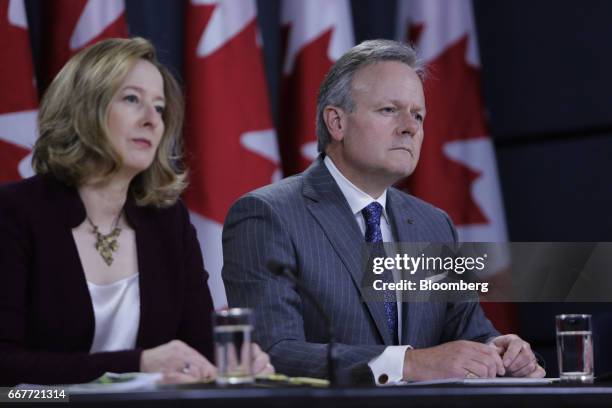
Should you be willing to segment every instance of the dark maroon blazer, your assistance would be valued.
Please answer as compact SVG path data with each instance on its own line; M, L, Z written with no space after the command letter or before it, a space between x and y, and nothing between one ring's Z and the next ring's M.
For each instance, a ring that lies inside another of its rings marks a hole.
M125 206L126 217L135 230L139 273L140 297L140 321L135 350L89 354L95 326L92 302L71 230L82 223L86 216L85 209L75 188L68 187L49 175L38 175L20 182L0 186L0 386L20 383L74 383L91 381L106 372L130 372L139 370L141 351L177 339L184 341L212 361L211 300L199 245L186 208L180 201L169 208L137 207L129 197Z

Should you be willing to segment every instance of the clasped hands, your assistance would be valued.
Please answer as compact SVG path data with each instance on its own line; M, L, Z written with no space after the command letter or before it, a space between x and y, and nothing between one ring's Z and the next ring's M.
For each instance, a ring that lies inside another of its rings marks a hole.
M140 371L145 372L161 372L164 376L162 381L165 383L186 383L213 380L217 375L217 368L197 351L180 340L173 340L167 343L151 349L144 350L141 355L140 366ZM270 363L269 355L263 352L257 344L252 343L251 355L252 359L251 364L252 370L255 375L264 374L274 374L274 368Z
M410 349L406 351L403 371L404 379L410 381L418 381L447 378L493 378L497 376L540 378L545 376L545 371L539 364L529 344L516 335L510 334L495 337L486 344L463 340L449 342L434 347L421 349Z

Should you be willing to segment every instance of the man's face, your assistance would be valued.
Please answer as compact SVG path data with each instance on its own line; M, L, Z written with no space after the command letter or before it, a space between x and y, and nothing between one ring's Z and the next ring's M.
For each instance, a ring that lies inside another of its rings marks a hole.
M423 122L425 115L425 101L421 80L413 69L404 63L393 61L385 61L366 66L355 73L352 83L352 97L354 104L354 111L344 115L344 128L339 132L341 140L336 149L340 158L332 157L345 176L362 188L378 190L387 188L401 178L410 175L414 170L417 164L423 139Z

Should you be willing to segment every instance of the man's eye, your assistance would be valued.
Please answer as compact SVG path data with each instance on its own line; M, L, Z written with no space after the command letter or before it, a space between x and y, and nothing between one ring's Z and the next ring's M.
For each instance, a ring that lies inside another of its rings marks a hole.
M418 121L422 123L424 120L424 118L422 114L418 113L413 113L414 118Z
M155 108L158 114L159 112L160 116L161 114L162 116L165 111L165 107L163 106L156 106Z
M132 94L124 96L123 100L124 100L128 102L134 103L138 103L139 102L139 98L135 95Z
M396 111L397 110L393 107L384 107L380 110L384 113L395 113Z

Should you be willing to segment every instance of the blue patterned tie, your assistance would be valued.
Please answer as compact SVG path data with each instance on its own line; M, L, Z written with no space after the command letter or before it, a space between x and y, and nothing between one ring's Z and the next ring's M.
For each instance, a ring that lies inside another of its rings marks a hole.
M383 240L380 225L380 220L383 209L382 205L377 202L372 202L361 211L365 221L366 226L365 237L366 242L372 243L376 243L375 247L373 252L378 252L385 256L382 244ZM394 293L390 291L384 291L384 303L387 320L387 325L390 333L393 340L394 344L398 344L398 317L397 304L395 298ZM386 269L382 275L383 282L393 282L392 272Z

